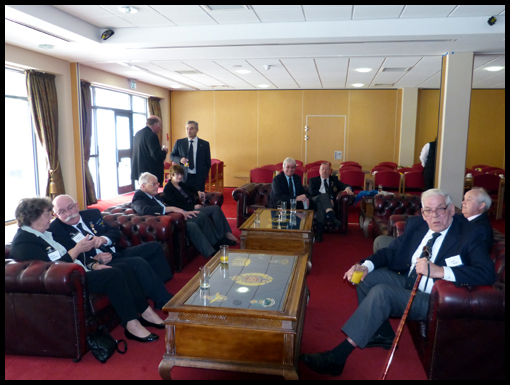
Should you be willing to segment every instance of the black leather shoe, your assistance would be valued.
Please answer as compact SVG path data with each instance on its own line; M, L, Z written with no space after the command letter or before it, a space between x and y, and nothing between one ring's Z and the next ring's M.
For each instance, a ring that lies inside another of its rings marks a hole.
M322 233L317 233L315 238L315 242L323 242L323 237Z
M142 338L134 335L126 329L124 331L126 338L140 342L150 342L159 339L159 336L152 333L151 333L146 337Z
M306 366L318 373L325 374L329 374L333 376L337 376L341 375L343 370L344 366L343 364L338 364L335 360L333 354L329 351L323 353L307 354L302 354L300 357Z
M390 350L395 336L389 338L385 338L379 335L379 334L375 334L367 344L365 347L368 348L377 347L381 347L386 350Z
M164 323L158 324L156 324L146 320L142 317L140 317L139 320L140 324L145 327L153 327L159 329L164 329L165 327Z

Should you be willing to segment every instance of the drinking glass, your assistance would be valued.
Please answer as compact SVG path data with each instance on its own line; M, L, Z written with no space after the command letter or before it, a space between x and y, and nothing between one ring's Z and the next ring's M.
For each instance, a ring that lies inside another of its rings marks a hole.
M281 222L282 220L282 213L283 207L282 209L282 204L278 204L277 206L278 214L278 221Z
M383 190L383 185L379 185L378 188L378 193L381 193Z
M363 276L363 272L361 269L361 265L357 263L355 265L355 269L352 275L351 279L351 283L354 285L355 285L359 284L362 276Z
M229 246L227 245L221 245L220 248L220 262L228 264L229 258Z
M290 210L291 214L294 213L295 215L296 211L296 199L290 199Z
M201 267L199 268L200 288L203 289L208 289L210 286L210 267L206 265L206 266Z

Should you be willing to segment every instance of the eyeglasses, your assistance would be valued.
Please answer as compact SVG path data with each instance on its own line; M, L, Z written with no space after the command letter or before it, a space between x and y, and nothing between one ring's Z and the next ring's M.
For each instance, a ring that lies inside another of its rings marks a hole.
M153 186L154 187L159 185L158 182L154 182L156 183L144 183L149 186Z
M77 207L77 203L75 203L68 206L67 209L63 209L56 212L54 213L58 216L62 216L68 213L69 213Z
M438 215L435 216L440 216L444 214L446 212L448 205L445 207L436 208L435 210L429 209L423 209L421 210L423 215L426 217L428 217L432 216L433 213Z

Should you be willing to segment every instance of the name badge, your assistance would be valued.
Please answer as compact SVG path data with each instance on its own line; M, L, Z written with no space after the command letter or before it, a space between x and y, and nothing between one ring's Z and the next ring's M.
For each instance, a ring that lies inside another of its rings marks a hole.
M48 254L48 257L51 261L55 261L61 258L60 253L58 251L54 251Z
M448 258L446 258L445 261L448 267L452 267L459 266L463 265L460 255L459 255Z
M72 239L75 243L77 243L84 239L86 237L80 232L79 232L73 236Z

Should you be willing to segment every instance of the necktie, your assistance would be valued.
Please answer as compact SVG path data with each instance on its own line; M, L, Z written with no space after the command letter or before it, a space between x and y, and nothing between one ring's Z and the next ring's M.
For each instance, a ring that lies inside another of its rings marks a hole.
M439 233L433 233L431 238L427 243L420 257L419 258L427 257L432 252L432 248L435 241L441 234ZM407 278L406 280L405 287L407 289L412 289L416 280L417 276L416 269L414 267L411 273Z
M81 222L77 224L77 227L81 232L84 236L86 236L90 235L90 232L86 231L83 227Z
M330 193L328 191L329 186L328 185L327 179L323 179L325 191L326 194Z
M288 177L289 191L291 196L294 196L295 195L293 185L292 177Z
M193 141L189 141L190 144L188 156L189 164L189 169L192 170L195 168L194 161L194 160Z

